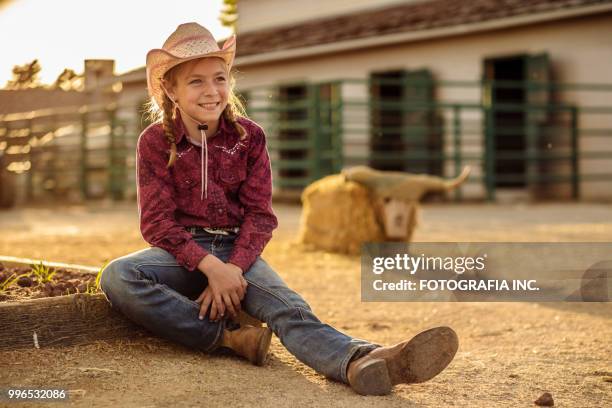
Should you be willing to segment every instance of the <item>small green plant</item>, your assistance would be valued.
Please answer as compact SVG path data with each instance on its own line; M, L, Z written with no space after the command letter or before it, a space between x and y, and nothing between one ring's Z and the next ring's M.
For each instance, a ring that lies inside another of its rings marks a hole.
M100 286L100 282L102 274L102 273L108 264L110 262L108 261L104 263L99 270L95 281L95 288L99 290L101 289Z
M53 276L55 275L56 271L52 271L49 267L45 266L41 261L40 263L31 267L32 272L36 277L39 284L43 283L50 282Z
M97 289L96 284L92 284L88 283L87 285L87 289L86 289L85 293L88 294L92 295L97 294Z
M17 274L13 273L2 283L0 283L0 292L2 292L15 283L22 275L14 276ZM15 276L14 278L12 277Z
M21 277L28 276L31 274L29 273L25 273L18 275L14 273L10 275L8 279L7 279L2 283L0 283L0 292L4 291L17 282ZM15 276L14 278L12 277Z

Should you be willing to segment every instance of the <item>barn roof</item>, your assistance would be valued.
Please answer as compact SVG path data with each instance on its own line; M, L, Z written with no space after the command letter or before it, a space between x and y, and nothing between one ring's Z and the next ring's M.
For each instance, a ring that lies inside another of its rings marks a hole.
M324 47L352 42L356 48L364 46L364 40L375 38L382 39L386 38L399 40L401 34L422 34L442 29L455 28L455 30L447 31L447 35L456 35L471 31L472 26L487 24L485 28L492 29L504 27L503 22L514 19L517 25L612 11L612 0L472 0L468 1L446 0L431 1L405 4L306 21L306 22L242 33L238 33L237 64L256 61L266 54L285 52L285 56L291 56L290 51L311 48L324 52Z

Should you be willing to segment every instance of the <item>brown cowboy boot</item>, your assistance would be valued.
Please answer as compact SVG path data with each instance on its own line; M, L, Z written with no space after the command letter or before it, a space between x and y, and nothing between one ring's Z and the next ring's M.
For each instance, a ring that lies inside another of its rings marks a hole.
M458 348L458 338L455 332L447 327L437 327L420 333L408 341L403 342L390 347L383 347L375 349L366 355L350 363L347 371L347 375L350 386L358 393L364 395L385 395L390 393L393 386L402 383L419 383L429 380L441 372L452 360Z
M269 328L265 327L245 326L232 331L224 330L221 346L230 348L237 354L248 359L253 365L261 366L265 364L271 340L272 332Z

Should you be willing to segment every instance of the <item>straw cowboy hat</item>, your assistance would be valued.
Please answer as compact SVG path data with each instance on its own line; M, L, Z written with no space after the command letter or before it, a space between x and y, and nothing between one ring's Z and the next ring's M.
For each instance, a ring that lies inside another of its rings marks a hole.
M161 82L165 73L175 66L187 61L204 57L218 57L224 60L229 71L234 61L236 45L235 35L226 40L222 48L219 47L212 34L205 28L193 22L179 25L175 31L171 34L160 49L152 49L147 53L146 60L147 83L149 95L154 98L158 106L162 106L164 92L161 87Z

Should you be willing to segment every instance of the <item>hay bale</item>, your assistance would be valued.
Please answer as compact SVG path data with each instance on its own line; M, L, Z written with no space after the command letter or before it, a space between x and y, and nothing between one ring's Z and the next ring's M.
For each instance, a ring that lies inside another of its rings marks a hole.
M317 248L332 252L355 254L360 253L362 243L370 241L381 241L385 239L383 230L377 219L370 194L367 188L353 181L347 181L344 175L330 175L313 183L306 188L302 195L303 206L299 237L300 243L311 244Z
M299 241L327 251L352 254L360 254L361 246L367 242L409 242L417 225L420 198L428 191L448 191L456 188L467 179L470 171L467 166L457 178L449 180L434 176L375 170L364 165L346 170L341 174L328 176L309 185L302 194L303 209L299 235Z

